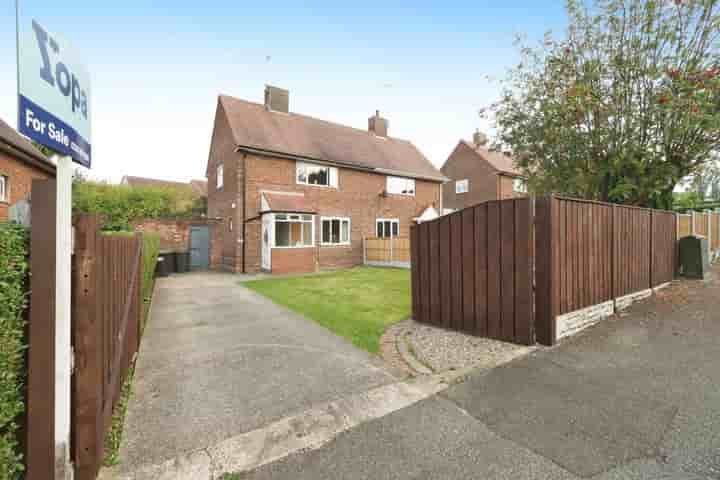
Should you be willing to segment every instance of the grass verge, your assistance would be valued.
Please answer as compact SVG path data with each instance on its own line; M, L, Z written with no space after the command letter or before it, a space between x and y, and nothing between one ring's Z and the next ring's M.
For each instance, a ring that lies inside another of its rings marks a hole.
M350 269L307 276L274 278L244 282L243 285L269 298L275 302L301 314L349 340L355 345L372 353L378 353L380 338L388 326L408 318L411 314L410 271L404 269L369 267L357 267Z
M133 364L129 369L117 404L114 409L110 428L105 437L104 446L104 451L103 466L107 467L111 467L119 464L119 450L122 438L124 423L128 405L132 392L132 383L134 375L135 365Z

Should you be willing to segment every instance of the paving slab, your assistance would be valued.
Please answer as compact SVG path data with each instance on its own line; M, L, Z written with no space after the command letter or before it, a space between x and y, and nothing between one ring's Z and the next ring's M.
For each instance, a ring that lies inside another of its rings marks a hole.
M304 411L315 405L391 383L396 380L383 369L379 360L318 325L277 305L242 286L235 275L214 273L193 273L158 279L149 321L142 341L120 454L120 471L129 472L143 465L155 464L253 430L289 415Z

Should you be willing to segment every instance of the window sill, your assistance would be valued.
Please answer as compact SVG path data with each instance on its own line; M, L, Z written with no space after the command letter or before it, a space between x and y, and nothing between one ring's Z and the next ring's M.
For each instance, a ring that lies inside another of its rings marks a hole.
M270 248L275 249L281 249L285 250L285 249L289 250L294 249L307 249L314 248L314 245L305 245L301 246L273 246Z
M297 185L305 187L310 187L326 189L332 189L339 190L339 188L331 185L310 184L306 183L298 182L296 182L296 186Z
M388 196L396 197L413 198L417 195L414 194L410 194L392 193L387 193Z
M352 244L350 243L340 243L336 244L330 243L321 243L320 246L324 248L341 247L352 247Z

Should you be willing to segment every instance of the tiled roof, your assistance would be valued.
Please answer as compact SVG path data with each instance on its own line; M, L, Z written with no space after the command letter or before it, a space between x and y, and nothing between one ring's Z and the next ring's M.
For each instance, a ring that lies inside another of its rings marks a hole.
M34 146L33 146L31 142L21 135L12 127L1 119L0 120L0 142L10 146L43 163L54 170L55 169L55 165L47 159L47 157Z
M463 143L469 148L474 151L498 171L515 176L522 176L522 172L515 166L513 158L509 155L498 151L490 150L484 146L478 146L468 141L462 140Z
M125 176L123 179L123 183L133 187L141 187L184 188L188 188L190 184L181 182L144 177L134 176Z
M246 101L227 96L220 96L220 103L226 113L232 132L234 142L238 147L260 150L270 153L277 153L377 170L381 172L442 181L444 177L432 164L411 142L391 137L380 137L371 132L333 123L294 113L269 112L264 105Z
M264 192L263 195L267 202L270 211L277 212L300 213L315 213L315 210L307 199L302 195Z

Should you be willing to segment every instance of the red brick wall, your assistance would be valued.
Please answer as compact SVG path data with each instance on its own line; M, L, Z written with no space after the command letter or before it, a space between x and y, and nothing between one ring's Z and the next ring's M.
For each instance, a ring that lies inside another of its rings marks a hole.
M451 154L441 170L443 174L451 180L443 185L443 208L460 209L486 201L499 199L499 184L497 171L486 161L480 158L477 153L461 142ZM455 180L469 179L469 192L456 195Z
M439 209L441 191L440 184L436 182L416 180L416 196L391 195L384 197L380 194L386 189L386 176L373 173L339 168L339 188L298 185L295 178L297 164L292 160L248 155L245 160L245 173L247 180L245 200L245 216L249 219L259 216L262 190L281 192L302 192L317 212L316 221L316 254L320 268L346 267L362 263L362 236L376 236L376 218L398 218L400 222L400 236L408 237L412 219L419 216L429 205ZM344 247L331 247L319 246L320 216L338 216L351 218L351 245ZM261 259L261 222L257 220L246 224L246 272L260 271Z
M222 222L202 219L196 220L175 220L147 219L140 222L136 222L134 226L135 231L142 232L150 232L157 233L160 238L160 247L162 250L183 251L188 251L190 247L190 227L194 225L205 225L209 226L210 234L210 267L213 269L220 269L222 265L223 230L225 226Z
M522 197L527 196L524 194L519 192L515 192L514 187L514 180L516 178L504 175L499 175L500 191L500 199L506 199Z
M33 179L45 179L50 178L48 174L30 166L4 152L0 151L0 175L6 175L9 180L9 202L0 201L0 221L6 221L8 218L8 211L9 207L19 201L28 197L30 193Z
M208 218L220 218L226 227L220 234L222 247L221 252L221 264L224 269L231 271L241 271L242 265L242 244L237 241L242 238L242 180L243 176L242 167L242 154L235 152L235 145L227 118L221 104L218 103L208 165ZM216 188L217 182L217 166L223 164L223 185L221 189ZM232 218L232 232L230 228L230 222Z
M278 248L274 248L271 253L272 263L272 273L282 274L295 273L301 273L312 272L316 270L315 253L315 248L309 248L288 249Z

